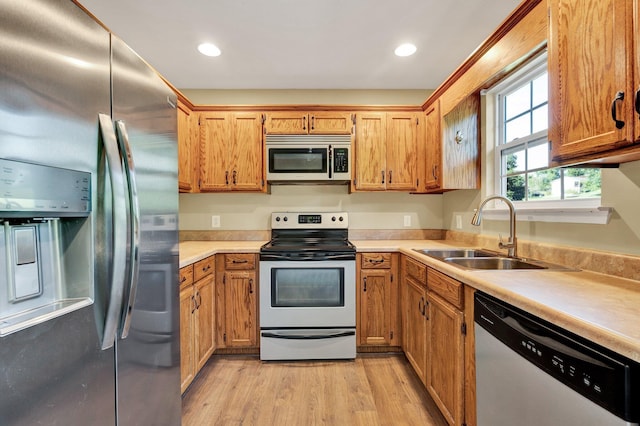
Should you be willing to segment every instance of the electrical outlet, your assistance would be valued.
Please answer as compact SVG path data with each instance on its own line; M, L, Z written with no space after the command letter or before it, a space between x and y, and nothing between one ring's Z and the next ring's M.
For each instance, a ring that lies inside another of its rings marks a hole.
M455 215L456 227L456 229L462 229L462 219L461 215Z
M212 215L211 218L211 227L214 228L218 228L221 226L220 217L219 215Z
M404 226L406 227L410 227L411 225L411 216L409 215L404 215Z

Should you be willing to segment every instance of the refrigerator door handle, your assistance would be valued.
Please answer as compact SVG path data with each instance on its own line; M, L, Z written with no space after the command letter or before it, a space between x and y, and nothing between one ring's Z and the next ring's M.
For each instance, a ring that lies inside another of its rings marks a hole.
M118 144L111 117L104 114L99 114L99 123L102 141L106 156L111 185L111 194L113 206L113 230L112 234L113 248L111 270L111 287L102 338L101 348L104 350L113 347L120 322L125 282L126 252L120 249L127 245L127 227L124 173L118 149Z
M123 316L121 338L125 339L128 335L130 329L133 310L138 282L139 272L140 216L136 179L135 164L133 158L127 130L124 121L118 119L116 126L119 146L124 159L124 167L127 183L129 205L127 221L130 225L131 244L128 248L128 253L130 264L128 282L128 299Z

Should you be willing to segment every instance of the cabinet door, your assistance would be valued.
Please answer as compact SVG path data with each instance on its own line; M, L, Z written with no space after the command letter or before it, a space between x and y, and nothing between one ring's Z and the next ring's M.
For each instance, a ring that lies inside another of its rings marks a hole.
M229 160L229 150L233 145L231 137L229 113L216 113L209 112L202 113L200 123L200 184L199 186L201 191L224 191L229 190L231 167Z
M178 150L178 179L180 192L193 192L194 188L194 162L195 158L194 146L198 140L193 137L198 134L197 127L196 115L185 105L178 100L177 109L177 128Z
M226 347L257 347L257 302L256 293L257 289L255 275L255 271L227 271L224 278L225 286L225 306L226 328Z
M212 354L215 348L214 335L214 301L214 275L209 275L194 284L195 290L195 300L197 307L195 312L196 334L195 343L196 371L199 371L204 365Z
M264 188L263 169L262 117L260 113L233 113L230 115L232 134L232 143L226 147L228 148L230 157L229 163L231 166L229 179L232 190L245 191L260 191Z
M194 342L194 327L193 314L195 310L195 302L193 298L193 285L188 285L181 290L179 295L180 305L180 360L181 382L181 392L184 392L192 381L195 375L195 354L193 346Z
M405 278L405 301L406 320L402 323L406 328L403 342L406 356L417 374L423 383L426 383L426 349L427 329L426 318L424 314L426 303L426 289L421 285L410 278Z
M479 96L475 94L469 96L462 101L453 109L443 117L442 142L443 157L442 180L441 185L443 189L478 189L480 178L479 133L478 129L479 101Z
M307 134L309 131L309 117L307 112L291 111L285 112L274 112L266 114L265 129L266 134Z
M363 113L356 115L355 163L355 188L358 190L385 190L386 174L385 123L385 113Z
M309 114L309 134L351 134L353 125L351 113L345 112L315 112Z
M636 142L640 141L640 0L634 0L634 7L635 13L633 25L635 61L635 70L634 75L635 77L634 86L635 93L634 98L634 111L635 126L634 124L635 134L634 139Z
M552 145L552 161L561 162L595 154L630 144L633 139L633 123L632 50L632 1L606 0L594 0L578 2L571 0L549 0L550 19L549 26L549 102L550 111L549 136ZM624 93L624 100L616 101L617 119L625 122L624 127L618 129L612 115L612 105L619 91Z
M386 190L394 190L417 191L417 143L419 118L418 114L410 113L388 113L386 119L386 171L387 175L386 184Z
M391 274L390 270L378 269L380 270L362 270L359 284L360 300L360 345L390 345L392 336L390 328L391 320L391 297L392 291Z
M427 191L432 190L436 190L440 188L440 177L442 166L441 143L442 145L441 130L440 101L438 98L426 111L426 150L424 186Z
M427 389L449 423L457 425L462 423L463 418L464 362L464 337L462 333L463 320L464 314L437 296L430 293L427 297L428 302L427 309L428 324L427 345L428 349L426 383Z

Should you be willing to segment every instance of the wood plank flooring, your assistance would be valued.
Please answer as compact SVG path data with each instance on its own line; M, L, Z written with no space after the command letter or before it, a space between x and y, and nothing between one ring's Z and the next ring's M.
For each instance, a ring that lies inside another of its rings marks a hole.
M355 361L273 362L261 362L257 356L219 355L213 356L183 397L183 426L222 425L339 425L343 426L358 425L402 425L445 426L446 422L407 361L403 354L359 354Z

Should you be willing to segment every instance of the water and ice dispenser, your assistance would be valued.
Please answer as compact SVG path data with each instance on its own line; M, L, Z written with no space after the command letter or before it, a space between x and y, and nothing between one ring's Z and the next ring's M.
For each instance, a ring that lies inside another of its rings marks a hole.
M93 303L92 231L89 216L91 209L91 173L1 159L0 160L0 337L48 320Z

